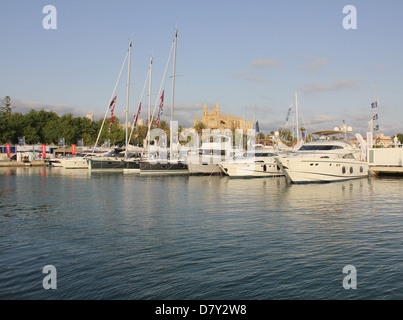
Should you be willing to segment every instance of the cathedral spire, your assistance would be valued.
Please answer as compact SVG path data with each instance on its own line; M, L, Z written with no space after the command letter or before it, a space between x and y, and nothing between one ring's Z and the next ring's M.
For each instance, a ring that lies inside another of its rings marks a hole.
M218 101L217 101L215 109L218 115L219 113L220 115L220 110L219 106Z
M205 102L204 104L203 111L203 115L207 115L207 107Z

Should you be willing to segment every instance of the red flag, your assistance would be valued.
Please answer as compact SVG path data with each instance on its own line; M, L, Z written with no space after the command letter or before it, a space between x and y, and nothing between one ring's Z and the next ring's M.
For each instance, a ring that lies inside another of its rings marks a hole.
M164 92L163 90L161 97L161 103L160 103L158 116L156 121L156 125L158 129L160 117L162 113L163 104L164 100Z
M136 127L138 119L141 109L141 102L140 102L138 110L134 117L135 118L134 121L134 128Z
M115 97L112 101L110 105L111 108L112 106L111 114L111 118L108 131L108 134L110 134L111 130L111 126L113 122L113 114L114 110L117 97L116 95Z
M6 149L7 157L10 158L11 156L11 149L10 144L6 143Z
M44 144L42 144L42 158L46 158L46 145Z
M76 152L75 146L76 148L75 144L71 144L72 152L73 156Z
M111 102L109 107L110 107L114 104L115 104L117 97L116 95L113 100Z

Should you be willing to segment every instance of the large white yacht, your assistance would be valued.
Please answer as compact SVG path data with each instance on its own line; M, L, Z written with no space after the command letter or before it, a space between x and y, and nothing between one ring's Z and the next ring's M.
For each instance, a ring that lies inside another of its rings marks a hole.
M328 182L367 177L369 173L368 163L365 159L366 151L366 144L362 137L359 133L352 134L352 128L344 125L340 128L337 127L330 131L318 131L311 134L317 136L316 140L306 143L296 152L284 157L278 157L277 162L286 175L289 180L293 183ZM347 137L354 135L353 140Z
M221 162L219 165L224 173L231 177L261 177L280 176L284 175L283 171L281 170L276 161L279 154L271 147L267 147L256 145L253 149L246 152L240 157L235 158L233 161L227 162Z

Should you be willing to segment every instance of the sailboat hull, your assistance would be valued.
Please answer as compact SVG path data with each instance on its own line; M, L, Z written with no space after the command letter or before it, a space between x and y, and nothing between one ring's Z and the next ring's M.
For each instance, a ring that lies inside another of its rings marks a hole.
M90 169L93 170L109 170L122 171L124 168L124 163L123 159L90 159L89 161L88 159Z
M143 161L141 162L140 163L140 174L188 174L189 172L187 164L186 164L179 162L174 163L166 162L155 162Z
M124 161L124 167L123 172L126 173L140 173L140 161L138 160L130 161L129 159L128 161Z

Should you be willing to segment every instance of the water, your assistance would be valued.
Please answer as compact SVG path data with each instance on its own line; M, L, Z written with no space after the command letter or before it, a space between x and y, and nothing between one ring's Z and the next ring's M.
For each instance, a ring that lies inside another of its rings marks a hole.
M121 173L101 173L53 168L1 168L0 173L0 299L244 299L248 300L293 299L403 299L403 223L402 202L403 178L372 178L326 184L288 185L285 178L231 179L225 177L125 175ZM57 290L44 290L42 283L45 275L42 271L45 265L53 265L57 271ZM357 290L343 288L343 268L351 264L357 269Z

